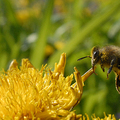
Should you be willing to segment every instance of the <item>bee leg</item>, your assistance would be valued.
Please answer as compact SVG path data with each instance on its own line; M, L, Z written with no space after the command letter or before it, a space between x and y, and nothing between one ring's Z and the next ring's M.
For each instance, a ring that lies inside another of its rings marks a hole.
M120 76L118 75L117 74L116 81L116 88L119 94L120 94Z
M101 68L103 71L104 73L105 71L105 70L103 66L103 59L101 59L101 63L100 64Z
M108 78L108 74L112 71L112 67L114 66L111 66L108 71L107 74L107 80Z
M103 71L104 73L105 71L105 70L102 64L101 63L101 68Z
M97 74L95 72L95 68L96 67L92 66L93 72L96 76Z
M108 80L108 75L112 70L114 63L115 59L114 59L112 60L111 61L110 68L108 70L107 74L107 78Z

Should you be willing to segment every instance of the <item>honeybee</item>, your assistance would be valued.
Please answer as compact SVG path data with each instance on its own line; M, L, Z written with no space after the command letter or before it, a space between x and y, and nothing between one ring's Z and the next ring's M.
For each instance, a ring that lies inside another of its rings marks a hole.
M116 88L119 94L120 94L120 48L116 46L112 46L112 45L110 46L106 46L102 48L96 47L96 46L92 48L91 52L91 56L86 56L79 59L77 60L80 60L88 57L91 58L91 62L93 70L94 70L96 64L100 64L101 68L103 71L104 73L105 71L104 67L105 69L105 67L108 68L107 75L107 79L108 77L108 76L112 70L113 70L116 76L115 79Z

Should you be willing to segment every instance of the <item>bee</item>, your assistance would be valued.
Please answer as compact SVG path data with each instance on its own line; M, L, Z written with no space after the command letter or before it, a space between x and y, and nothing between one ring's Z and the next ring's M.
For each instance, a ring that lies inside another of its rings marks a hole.
M105 72L105 68L108 68L107 75L107 79L108 77L108 76L111 72L113 70L115 74L116 78L115 76L115 80L116 88L119 94L120 94L120 48L116 46L110 45L111 46L106 46L102 48L100 48L97 46L93 47L91 51L91 56L88 55L88 56L83 57L79 59L78 60L78 61L88 57L91 58L91 62L93 70L94 72L95 65L99 64L100 65L102 70L104 71L102 72Z

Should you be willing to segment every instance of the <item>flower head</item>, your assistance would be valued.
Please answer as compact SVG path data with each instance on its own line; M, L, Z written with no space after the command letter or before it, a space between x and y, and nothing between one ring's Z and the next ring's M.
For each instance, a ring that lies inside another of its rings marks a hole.
M76 67L74 68L75 70L74 74L76 82L73 84L71 84L73 79L73 74L69 75L71 76L64 77L64 72L66 61L66 55L64 52L61 56L59 63L55 63L55 70L53 71L45 66L42 66L40 71L35 68L34 67L29 61L28 59L22 59L22 64L19 69L18 67L18 63L14 60L12 61L8 70L0 75L0 118L6 120L41 120L50 119L54 120L59 119L67 120L72 119L82 119L82 115L77 115L72 111L71 111L73 107L79 103L83 92L84 81L94 72L91 68L87 73L85 73L82 77Z

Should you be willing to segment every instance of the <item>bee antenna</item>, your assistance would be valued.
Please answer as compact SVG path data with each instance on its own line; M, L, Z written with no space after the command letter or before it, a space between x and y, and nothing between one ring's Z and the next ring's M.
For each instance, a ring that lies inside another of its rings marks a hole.
M80 58L76 61L79 61L83 59L88 57L91 58L93 57L89 56L86 56L81 58Z

